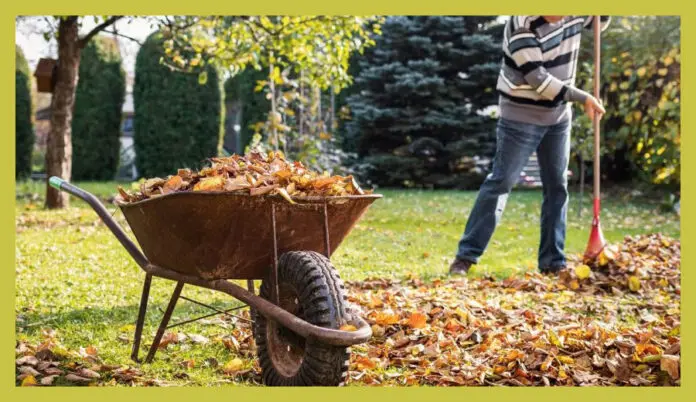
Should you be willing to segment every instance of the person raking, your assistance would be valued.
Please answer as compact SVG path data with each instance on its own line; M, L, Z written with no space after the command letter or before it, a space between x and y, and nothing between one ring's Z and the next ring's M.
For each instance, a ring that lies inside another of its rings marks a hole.
M503 59L497 83L499 95L499 117L496 129L497 144L491 171L481 186L474 206L470 214L454 260L449 269L450 274L457 275L466 274L471 266L477 263L485 250L503 213L508 196L533 152L537 154L543 188L543 197L540 220L541 232L538 253L538 268L542 273L556 274L567 266L564 252L568 198L567 173L570 150L570 135L573 101L581 104L590 118L601 118L605 111L600 101L588 93L574 86L582 30L592 29L593 16L512 16L506 23L503 40ZM610 17L602 16L600 20L602 32L608 26Z

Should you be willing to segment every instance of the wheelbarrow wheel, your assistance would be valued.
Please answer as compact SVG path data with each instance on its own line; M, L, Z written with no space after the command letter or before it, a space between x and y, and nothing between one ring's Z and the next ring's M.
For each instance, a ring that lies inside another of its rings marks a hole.
M260 314L256 314L255 327L255 339L264 384L272 386L337 386L343 384L348 366L349 352L347 348L325 344L313 339L305 339L273 321L267 319ZM348 319L349 310L347 304L344 286L336 270L328 259L319 253L306 251L293 251L282 255L278 262L279 303L281 307L308 322L321 327L337 329ZM271 280L263 280L260 291L262 297L271 300Z

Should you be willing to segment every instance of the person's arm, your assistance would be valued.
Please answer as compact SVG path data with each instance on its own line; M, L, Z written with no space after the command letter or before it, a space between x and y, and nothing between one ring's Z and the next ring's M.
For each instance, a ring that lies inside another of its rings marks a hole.
M586 103L587 99L591 95L584 91L575 87L566 84L548 72L543 65L543 59L541 47L537 37L533 32L526 28L520 27L514 31L509 39L508 46L509 56L516 64L523 74L526 82L544 99L556 101L562 99L566 101Z
M611 17L609 16L600 16L600 28L601 32L605 31L609 25L611 21ZM583 24L585 29L592 30L595 16L586 16Z

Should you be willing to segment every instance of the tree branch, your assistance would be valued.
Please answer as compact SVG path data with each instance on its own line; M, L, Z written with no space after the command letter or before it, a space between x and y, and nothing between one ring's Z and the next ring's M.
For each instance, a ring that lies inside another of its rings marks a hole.
M115 30L104 30L101 32L105 33L110 34L124 38L134 42L141 46L143 46L143 42L137 39L119 32L114 29Z
M103 30L113 24L124 16L112 16L103 22L95 27L82 38L78 41L80 48L84 48L89 41L96 35Z
M52 22L52 21L49 20L49 18L44 16L43 18L50 30L50 35L54 37L56 36L56 29Z

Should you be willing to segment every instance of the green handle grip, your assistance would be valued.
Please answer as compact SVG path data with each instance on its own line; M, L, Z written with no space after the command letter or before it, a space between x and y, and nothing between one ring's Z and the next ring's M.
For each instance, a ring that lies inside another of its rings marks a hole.
M61 190L61 187L64 182L66 181L61 178L56 176L52 176L49 180L49 184L56 189Z

